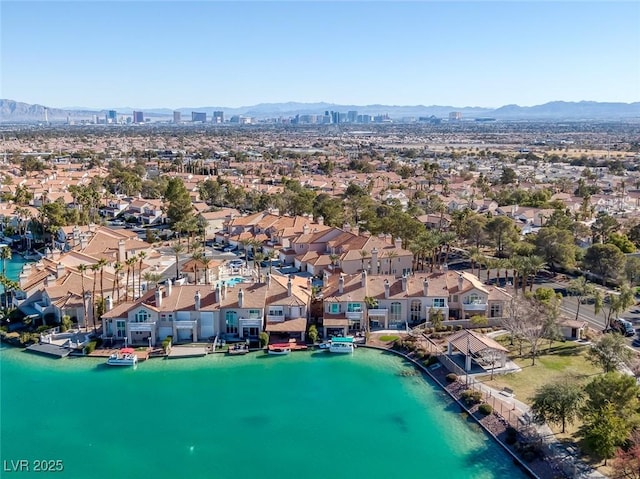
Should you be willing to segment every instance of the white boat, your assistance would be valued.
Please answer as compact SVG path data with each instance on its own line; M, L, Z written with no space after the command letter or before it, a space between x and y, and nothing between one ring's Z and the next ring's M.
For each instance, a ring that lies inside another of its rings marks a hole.
M114 366L136 366L138 362L138 358L130 348L128 348L120 351L121 352L114 353L109 357L107 361L107 365Z
M353 353L355 346L353 337L333 337L329 347L329 351L333 353Z
M325 350L330 348L331 342L329 341L325 341L327 342L320 343L318 346L319 349L321 349Z
M289 344L271 344L268 348L268 354L277 355L286 355L290 353L291 352L291 348Z

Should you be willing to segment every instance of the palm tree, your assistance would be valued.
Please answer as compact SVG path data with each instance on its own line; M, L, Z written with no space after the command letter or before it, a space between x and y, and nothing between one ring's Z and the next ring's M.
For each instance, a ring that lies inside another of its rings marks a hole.
M132 268L135 268L136 260L137 262L137 257L134 255L126 260L125 263L127 267L125 287L125 302L129 301L128 300L129 288L129 281L131 273Z
M87 306L85 285L84 281L85 277L85 273L87 270L87 265L83 263L79 264L77 268L81 275L81 280L82 298L84 311L84 315L85 329L86 327L86 322L88 318L88 310Z
M195 249L193 252L191 257L193 261L194 269L194 282L197 286L198 282L198 266L203 257L203 252L199 249Z
M118 304L120 301L120 274L123 269L123 264L120 262L115 262L113 266L114 268L114 278L112 292L112 298L115 297L117 290L117 298Z
M95 298L96 298L96 286L97 274L100 268L97 262L96 264L92 264L90 268L93 274L92 300L92 317L94 334L96 330L96 323L95 319L97 311L97 306Z
M103 258L98 261L97 266L99 267L100 273L100 284L101 296L104 300L105 295L104 292L104 271L105 267L110 263L105 259Z
M146 257L146 252L142 251L138 253L139 263L139 269L138 273L139 279L139 297L143 296L142 295L142 277L141 279L142 271L143 261ZM134 283L135 281L135 275L134 277Z
M211 258L207 257L206 254L203 254L201 260L202 265L203 265L205 276L204 284L207 285L209 284L209 276L208 272L209 270L209 266L211 262Z
M184 252L185 250L184 246L179 242L175 242L177 243L173 243L171 249L175 256L176 280L179 278L179 260L180 254Z
M259 284L261 281L261 269L260 264L265 258L265 254L260 252L256 252L255 254L254 252L254 269L255 269L257 273L257 277Z
M145 281L147 285L153 283L154 287L156 290L159 280L160 282L161 276L159 273L154 273L149 271L144 273L143 278ZM151 289L148 285L147 290Z
M11 248L7 246L3 246L0 250L0 257L2 260L2 274L6 276L6 261L12 259L12 252Z
M392 260L398 256L398 254L395 249L388 251L387 255L389 262L389 276L392 272Z
M547 265L543 258L537 255L532 255L528 256L527 263L529 268L528 272L532 277L530 285L530 291L531 293L533 288L533 284L535 281L535 277L539 271L540 271Z

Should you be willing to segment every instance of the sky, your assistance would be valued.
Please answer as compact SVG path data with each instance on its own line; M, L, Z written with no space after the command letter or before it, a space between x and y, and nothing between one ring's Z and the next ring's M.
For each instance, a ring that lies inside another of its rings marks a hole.
M535 105L554 100L640 102L640 2L552 1L523 2L395 1L272 1L250 2L96 1L44 2L0 0L0 98L52 106L166 108L213 106L236 107L275 102L327 102L348 105L429 105L498 107L506 104Z

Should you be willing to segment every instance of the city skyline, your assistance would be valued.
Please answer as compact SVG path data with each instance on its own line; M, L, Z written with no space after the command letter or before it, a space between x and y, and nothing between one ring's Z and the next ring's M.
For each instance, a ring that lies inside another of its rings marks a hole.
M640 4L628 2L511 3L473 2L298 2L191 2L178 4L173 2L1 2L3 97L58 108L77 106L100 109L128 106L141 109L217 106L234 108L262 103L297 102L309 103L474 106L494 108L510 104L529 106L555 101L635 102L640 98Z

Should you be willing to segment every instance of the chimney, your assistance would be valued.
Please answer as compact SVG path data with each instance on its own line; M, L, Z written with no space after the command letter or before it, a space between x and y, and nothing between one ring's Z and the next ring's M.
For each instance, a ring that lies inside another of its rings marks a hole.
M56 266L56 278L59 279L64 275L65 271L65 267L63 264L59 263Z
M303 234L305 235L309 234L310 230L309 225L305 223L303 227Z
M270 273L267 273L266 278L266 284L268 290L271 284L271 277Z
M162 305L162 292L160 288L157 288L155 291L155 304L156 308L160 308Z
M172 292L172 283L171 279L168 279L166 282L166 297L167 297L171 296Z
M243 308L244 306L244 292L241 287L238 292L238 306L239 308Z
M344 278L342 274L340 274L338 282L338 286L339 294L343 294L344 292Z
M214 295L214 302L216 303L220 303L221 301L221 292L220 285L221 284L217 283L215 288Z
M322 225L324 225L324 220L323 216L319 216L316 221L317 221L317 224Z
M442 265L442 269L443 273L447 273L448 271L448 265L447 263L443 263Z
M378 252L377 248L374 247L371 252L371 270L372 274L378 274Z
M408 280L406 275L403 275L402 278L402 288L403 292L407 293L408 291Z
M351 225L349 223L345 223L343 226L343 231L347 232L351 232Z
M20 273L19 277L19 281L20 287L25 287L23 286L27 283L29 276L24 270Z
M322 279L323 283L323 287L325 287L328 285L329 279L329 275L327 271L328 270L323 270L323 277Z
M199 311L201 306L201 297L199 289L198 291L196 291L194 298L194 307L196 311Z
M222 299L226 299L227 293L227 285L226 280L223 284L222 293Z
M49 276L46 276L44 279L43 284L44 288L48 288L49 286Z
M121 238L118 242L118 262L123 263L123 265L126 260L125 240Z
M390 287L389 280L387 279L385 279L384 284L384 293L385 299L389 299L390 293Z
M458 276L458 290L462 292L464 280L463 275L459 273Z
M366 287L367 275L366 271L363 270L361 273L361 287L364 288Z
M54 261L58 261L60 258L61 253L60 249L56 248L54 248L52 252L52 258Z
M113 300L111 296L107 296L105 299L105 309L107 312L112 310L113 308Z
M287 291L288 297L291 297L292 295L292 287L293 285L291 276L289 276L287 284Z
M351 232L355 235L358 236L360 234L359 227L360 226L355 225L355 227L354 225Z
M427 278L424 278L423 281L423 295L424 297L428 297L428 294L429 282Z
M395 238L394 242L396 250L397 249L402 249L402 239L400 238Z
M80 246L81 250L85 250L88 245L88 241L85 235L80 238Z

